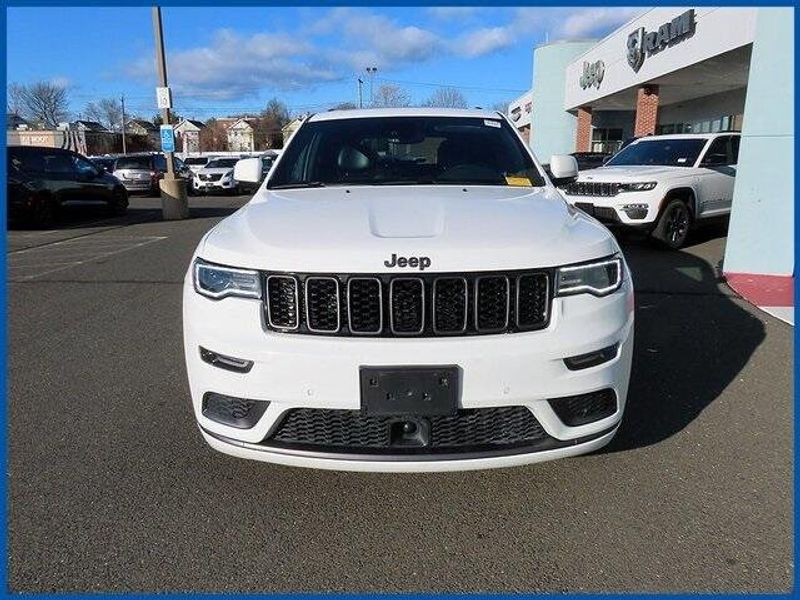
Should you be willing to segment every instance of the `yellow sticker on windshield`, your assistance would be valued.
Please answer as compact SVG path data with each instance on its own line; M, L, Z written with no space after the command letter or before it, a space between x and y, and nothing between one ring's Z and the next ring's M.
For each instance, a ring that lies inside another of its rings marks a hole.
M522 177L506 176L505 178L508 186L525 187L532 187L532 183L528 177Z

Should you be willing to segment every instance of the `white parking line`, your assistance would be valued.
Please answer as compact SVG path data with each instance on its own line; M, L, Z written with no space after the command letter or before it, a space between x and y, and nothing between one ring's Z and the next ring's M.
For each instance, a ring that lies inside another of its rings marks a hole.
M10 281L26 281L129 251L165 239L167 236L115 236L111 238L94 238L90 240L80 238L61 241L38 248L32 248L17 252L8 257L8 270L16 269L18 274L10 277ZM19 269L30 269L38 271L27 275L19 274ZM74 256L76 260L63 260ZM26 263L24 259L30 259L34 262ZM51 255L54 260L47 260Z

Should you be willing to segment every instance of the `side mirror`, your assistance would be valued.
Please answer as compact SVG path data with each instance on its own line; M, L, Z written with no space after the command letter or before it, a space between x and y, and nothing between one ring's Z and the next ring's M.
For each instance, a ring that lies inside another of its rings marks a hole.
M565 183L578 177L578 165L575 157L568 155L552 155L549 164L554 186Z
M234 179L239 182L248 183L260 183L262 176L262 162L260 158L246 158L238 161L234 167Z

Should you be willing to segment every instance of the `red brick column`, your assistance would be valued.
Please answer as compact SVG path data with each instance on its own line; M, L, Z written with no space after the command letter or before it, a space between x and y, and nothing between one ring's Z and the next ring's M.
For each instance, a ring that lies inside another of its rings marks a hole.
M656 130L659 99L658 92L658 86L651 85L638 88L634 132L635 137L654 134Z
M575 152L586 152L590 151L591 145L591 133L592 111L591 107L579 107L577 113L577 122L576 133Z

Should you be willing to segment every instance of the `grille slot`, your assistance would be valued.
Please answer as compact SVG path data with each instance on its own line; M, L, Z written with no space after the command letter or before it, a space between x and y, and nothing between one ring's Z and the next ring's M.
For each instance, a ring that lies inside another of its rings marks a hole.
M533 444L551 439L528 408L519 406L478 409L462 409L455 415L429 417L430 441L427 447L407 448L391 444L390 426L399 418L388 416L366 416L355 410L299 408L289 410L280 422L274 433L265 441L265 445L333 452L408 453L464 452L486 450L495 450Z
M433 328L435 333L440 334L464 332L467 328L468 288L466 279L462 277L444 277L435 279L433 289Z
M619 192L620 183L610 182L585 182L575 182L571 183L566 186L566 192L568 195L581 196L607 197L616 196Z
M484 276L476 279L475 285L476 289L475 296L475 326L477 331L486 333L503 331L508 325L510 303L509 286L509 279L504 276Z
M385 337L482 335L537 330L548 326L553 293L552 268L503 272L461 273L425 273L414 276L386 274L375 275L320 273L265 273L264 302L268 329L288 333L348 336L378 336Z
M381 281L376 278L355 278L348 280L348 306L349 328L353 334L380 334L383 328L383 312L382 289Z
M267 299L268 322L271 326L278 329L297 329L299 325L298 315L299 311L298 282L294 277L283 275L269 275L267 279Z
M340 328L340 305L338 280L332 277L308 277L305 282L305 299L306 323L309 331L336 333Z
M522 328L529 328L538 326L547 321L549 301L549 284L547 275L542 273L518 276L516 290L516 315L517 325Z
M395 278L390 281L390 306L391 332L400 335L410 335L422 333L425 325L424 316L425 311L424 284L420 278Z

